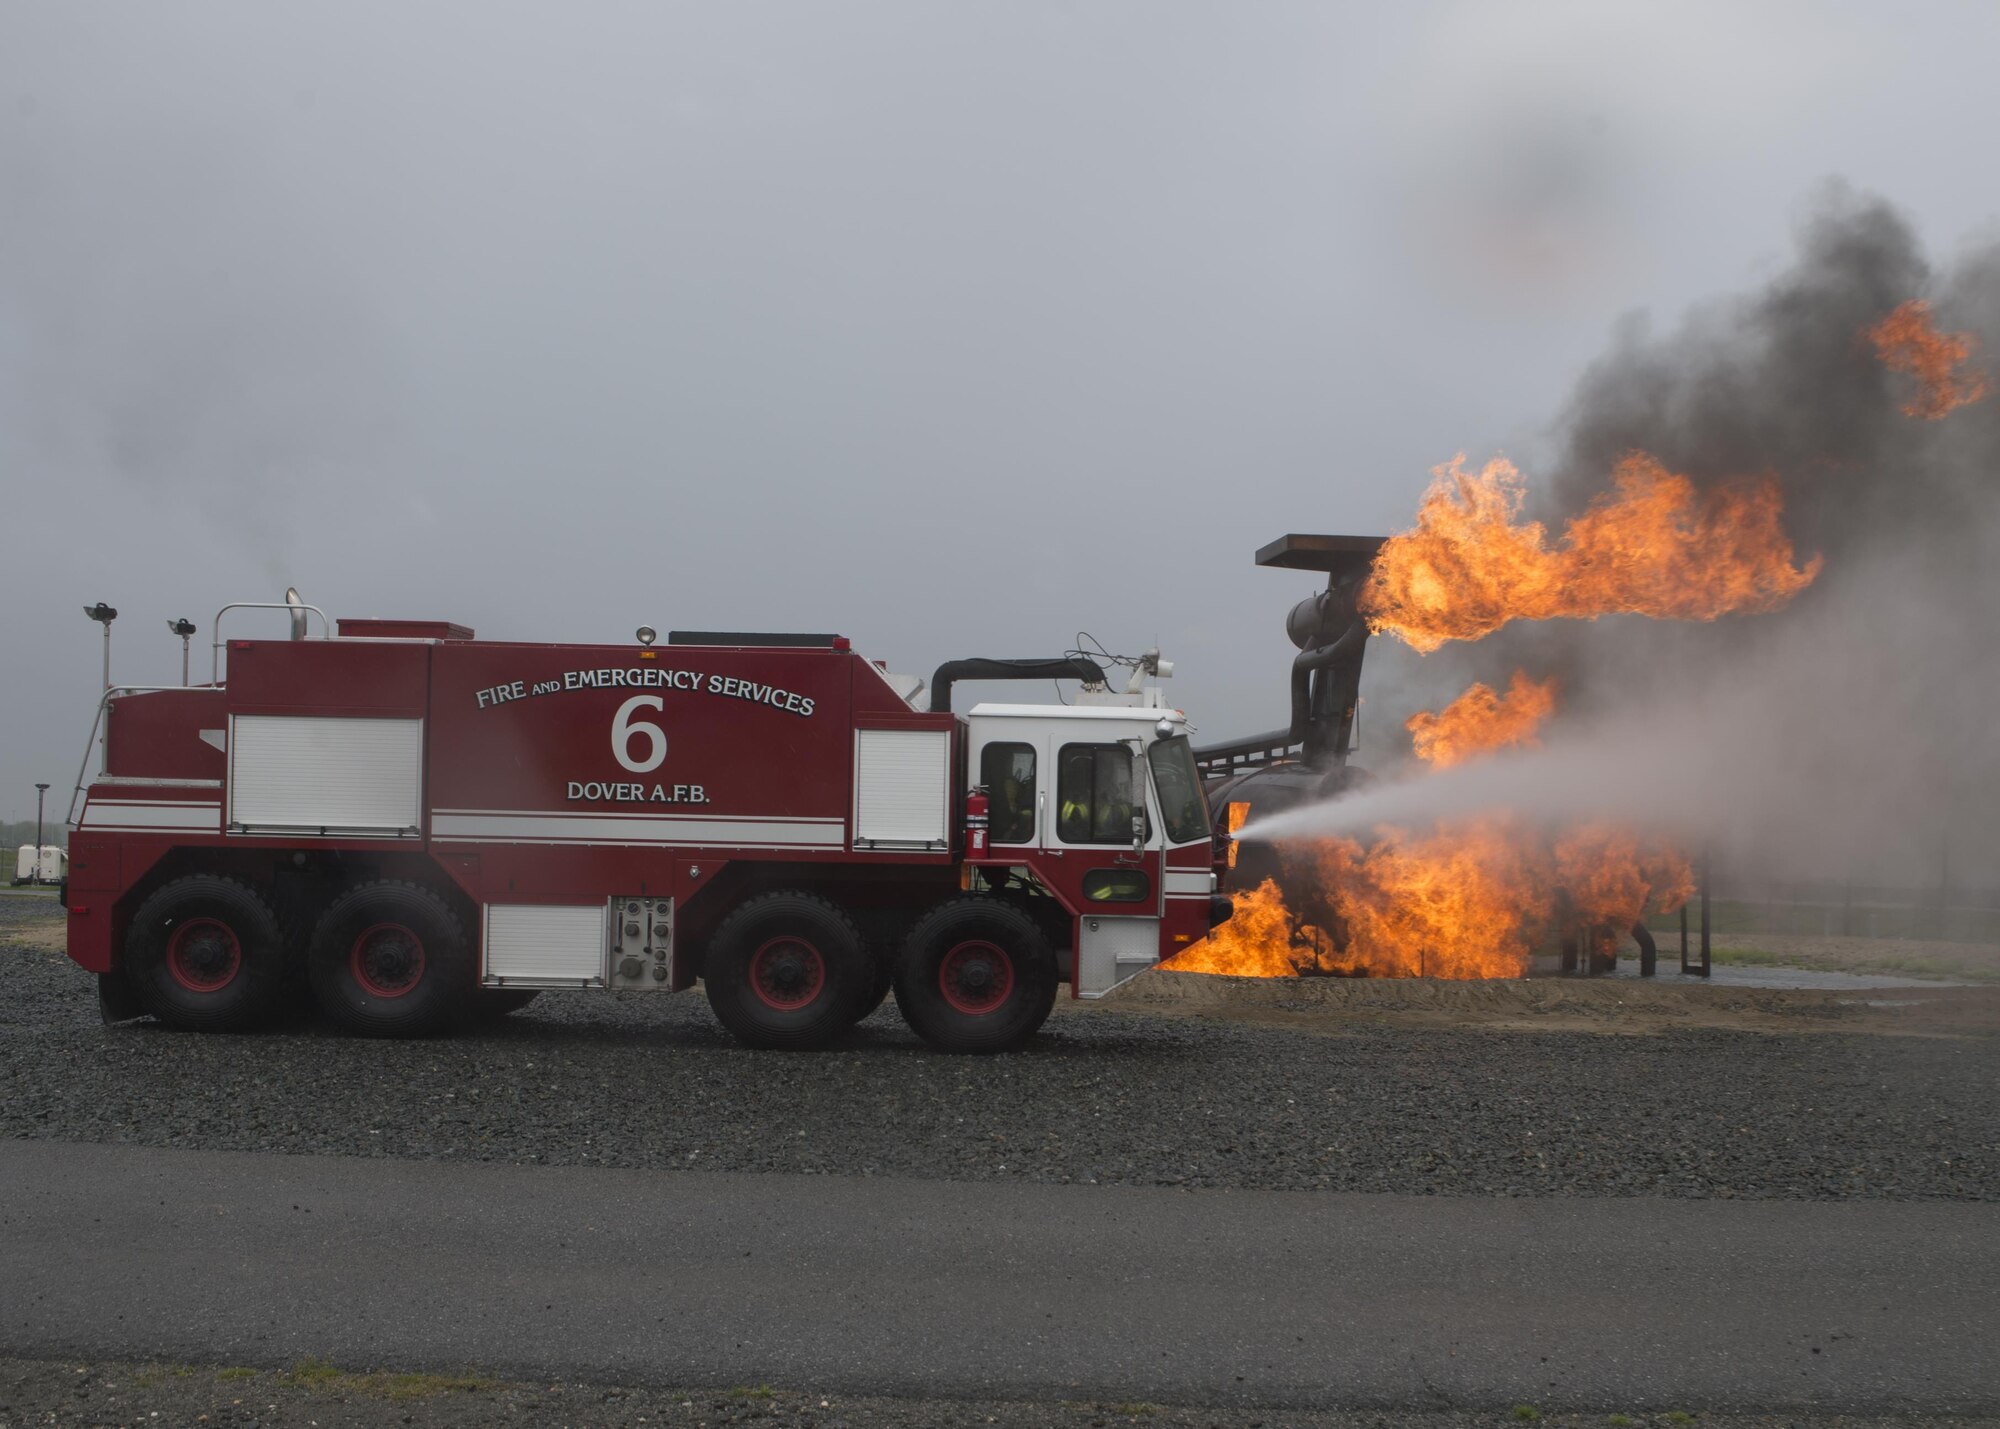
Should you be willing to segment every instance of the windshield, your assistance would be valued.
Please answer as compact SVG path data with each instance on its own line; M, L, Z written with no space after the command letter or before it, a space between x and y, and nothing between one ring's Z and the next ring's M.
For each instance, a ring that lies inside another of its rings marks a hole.
M1209 816L1199 776L1188 740L1184 735L1153 743L1148 752L1163 820L1170 843L1180 844L1210 837Z

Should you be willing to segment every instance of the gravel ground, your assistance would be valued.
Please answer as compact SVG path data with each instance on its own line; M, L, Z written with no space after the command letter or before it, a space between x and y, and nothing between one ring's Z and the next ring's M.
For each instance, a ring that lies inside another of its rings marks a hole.
M814 1055L746 1052L728 1040L698 996L551 994L494 1029L445 1041L383 1042L349 1039L315 1027L260 1036L204 1036L98 1023L92 981L49 946L48 912L0 902L0 1136L278 1152L990 1180L1319 1189L1467 1195L2000 1199L2000 1043L1990 1037L1936 1038L1686 1031L1639 1039L1559 1033L1373 1029L1332 1037L1219 1021L1094 1010L1057 1016L1026 1052L982 1060L926 1052L888 1007L864 1023L843 1047Z
M103 1425L322 1426L327 1429L420 1425L470 1429L499 1422L575 1427L648 1425L709 1429L714 1426L781 1423L819 1429L925 1429L939 1425L1016 1426L1020 1429L1101 1429L1129 1425L1176 1429L1518 1429L1534 1421L1549 1429L1606 1429L1605 1415L1542 1414L1532 1406L1497 1406L1489 1412L1448 1413L1181 1408L1135 1403L910 1400L829 1396L755 1385L693 1392L571 1383L527 1385L447 1376L356 1375L314 1362L276 1373L233 1367L57 1362L0 1358L0 1429L42 1424ZM1991 1429L1995 1421L1960 1418L1841 1416L1721 1416L1678 1411L1671 1414L1611 1417L1608 1422L1652 1429L1778 1429L1782 1427L1855 1429Z

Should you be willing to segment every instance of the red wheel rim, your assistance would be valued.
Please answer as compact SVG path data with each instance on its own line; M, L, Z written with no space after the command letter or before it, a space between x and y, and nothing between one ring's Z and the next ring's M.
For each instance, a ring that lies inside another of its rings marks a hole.
M425 953L421 938L406 926L392 922L370 926L356 937L350 955L351 973L357 985L366 993L377 998L392 999L407 995L421 982L425 968Z
M174 928L167 947L166 966L173 979L186 990L197 993L214 993L228 986L240 971L242 960L240 944L232 928L217 919L203 917L184 920Z
M970 940L956 945L945 954L939 969L940 990L948 1005L960 1013L976 1016L990 1014L1006 1003L1014 987L1014 971L1010 955L998 945L981 940Z
M765 1006L777 1011L795 1011L810 1005L821 994L826 982L825 962L819 950L811 943L793 936L782 936L768 941L758 948L750 960L749 975L751 989Z

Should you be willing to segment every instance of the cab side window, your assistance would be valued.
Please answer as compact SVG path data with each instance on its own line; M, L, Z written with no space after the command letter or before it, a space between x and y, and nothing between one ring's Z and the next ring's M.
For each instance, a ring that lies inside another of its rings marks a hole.
M988 790L989 810L989 838L993 844L1020 844L1034 842L1036 818L1036 761L1034 748L1026 743L996 743L986 744L981 753L980 783Z
M1063 842L1075 844L1128 844L1132 837L1132 817L1135 812L1132 751L1122 745L1070 744L1062 746L1058 756L1058 836ZM1145 825L1150 839L1150 821ZM1143 804L1136 811L1144 815Z

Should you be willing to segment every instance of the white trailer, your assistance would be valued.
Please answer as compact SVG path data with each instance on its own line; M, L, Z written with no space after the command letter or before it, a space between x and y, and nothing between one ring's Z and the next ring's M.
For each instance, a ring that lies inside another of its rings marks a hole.
M13 881L16 885L34 883L53 885L60 882L66 873L67 854L59 845L44 845L39 848L32 844L23 844L17 850L16 868Z

